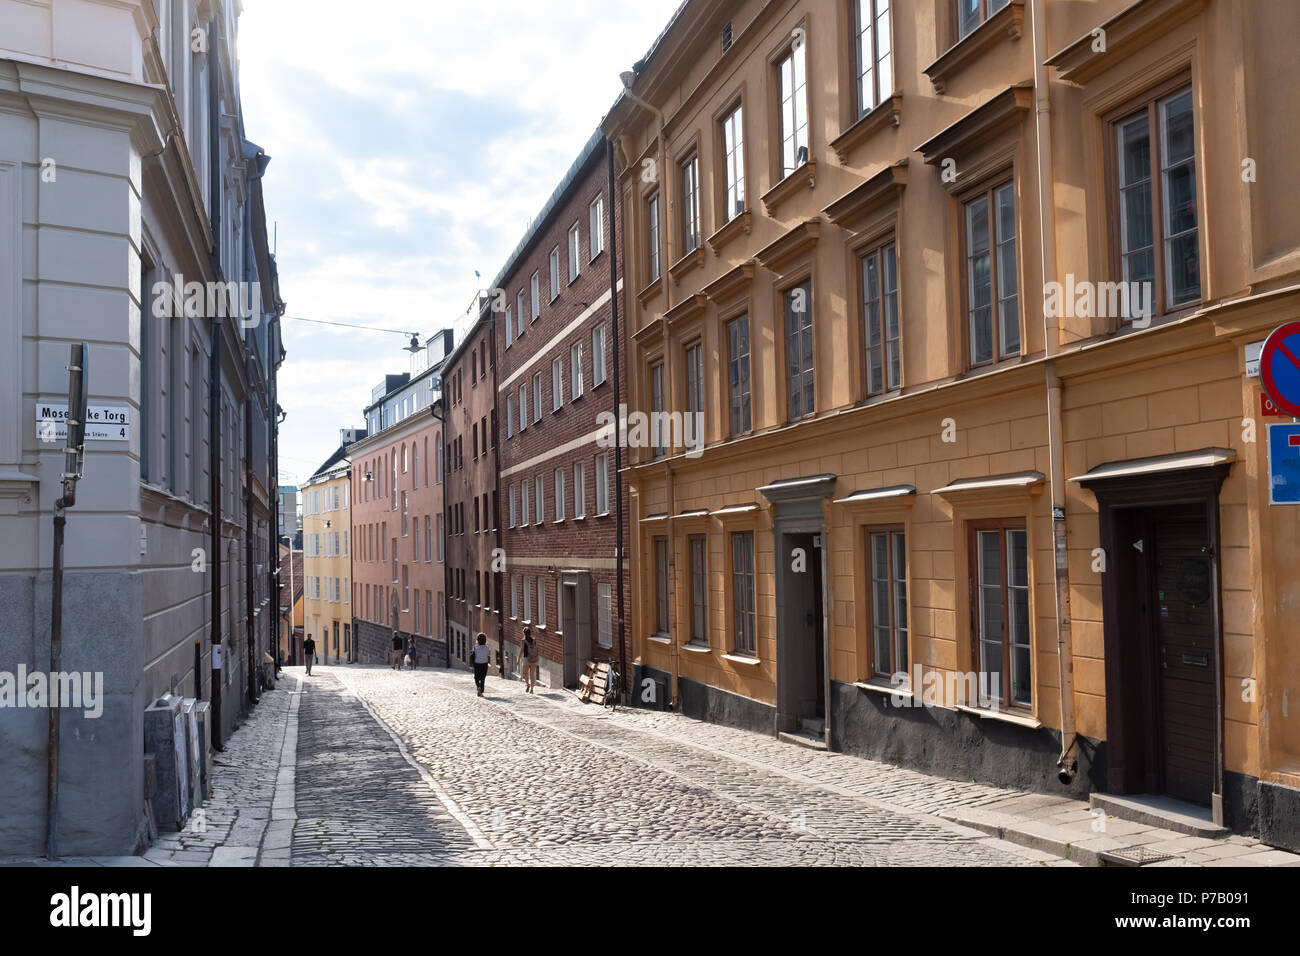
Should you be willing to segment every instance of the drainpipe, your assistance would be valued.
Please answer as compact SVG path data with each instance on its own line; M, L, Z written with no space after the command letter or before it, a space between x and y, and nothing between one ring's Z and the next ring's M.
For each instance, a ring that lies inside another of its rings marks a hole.
M624 529L625 519L622 486L622 424L619 314L617 284L617 252L615 207L617 199L613 142L606 137L607 178L609 197L608 223L609 227L609 263L613 350L613 377L615 429L614 455L615 461L616 555L616 574L620 671L625 686L628 686L624 591L625 582Z
M257 688L257 661L255 651L256 639L253 610L254 596L254 525L252 503L252 466L251 462L252 442L252 410L255 399L251 394L252 380L252 355L245 358L246 372L250 393L245 396L244 441L245 482L244 486L245 510L245 560L246 566L245 585L247 653L249 670L247 677L249 702L255 705L259 700Z
M222 317L219 313L211 318L211 346L209 360L209 444L210 494L209 513L210 529L209 560L212 569L210 603L210 636L213 656L211 697L213 721L213 750L223 752L221 675L222 664L221 593L222 588L221 507L221 381ZM221 213L219 59L215 52L208 57L209 154L209 214L212 237L210 264L214 278L222 280L222 267L220 259ZM209 38L217 38L217 22L215 17L208 22ZM201 681L196 673L196 697L201 697Z
M1057 764L1059 782L1069 786L1077 771L1077 757L1070 755L1077 741L1074 719L1073 668L1066 512L1066 484L1063 447L1062 390L1054 359L1060 348L1058 319L1044 312L1049 446L1058 660L1061 721L1061 751ZM1045 0L1031 0L1032 34L1034 69L1035 123L1041 258L1044 283L1055 280L1057 272L1053 180L1051 172L1051 149L1049 71L1046 65Z

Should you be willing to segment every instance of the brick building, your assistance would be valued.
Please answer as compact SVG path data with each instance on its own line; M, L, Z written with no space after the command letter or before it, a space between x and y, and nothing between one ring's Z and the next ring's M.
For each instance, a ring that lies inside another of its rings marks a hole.
M486 634L491 645L499 652L502 638L501 586L493 555L502 545L497 496L496 363L493 335L494 316L489 298L480 298L475 322L448 360L444 374L444 395L446 410L446 473L444 510L447 574L447 633L452 666L466 666L472 641L479 632Z
M438 374L451 339L448 331L431 340L421 359L425 367L415 375L387 376L372 394L372 403L365 411L368 428L377 430L347 448L351 462L352 516L352 610L356 660L362 663L388 662L391 654L391 640L395 630L405 638L415 636L422 661L439 664L446 658L443 623L445 574L441 546L442 485L443 473L442 424L438 417Z
M588 142L498 276L493 288L499 307L496 323L499 482L505 562L502 617L505 641L513 662L526 625L540 643L542 682L574 687L588 659L611 659L626 663L619 590L627 582L618 560L618 523L623 517L617 494L617 455L609 429L600 427L616 413L614 300L621 290L613 248L607 147L598 130Z

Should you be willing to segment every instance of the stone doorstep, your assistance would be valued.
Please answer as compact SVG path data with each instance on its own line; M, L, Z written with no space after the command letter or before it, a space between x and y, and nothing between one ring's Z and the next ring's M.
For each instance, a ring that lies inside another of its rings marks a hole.
M979 830L992 836L1084 866L1101 866L1104 854L1138 845L1121 836L1083 831L1078 825L1064 826L981 808L960 808L938 814L942 819ZM1140 839L1147 831L1133 835Z
M1192 836L1216 840L1227 837L1231 834L1227 828L1214 823L1207 808L1203 808L1162 795L1139 795L1135 796L1094 793L1090 794L1089 803L1091 807L1104 809L1107 814L1132 822L1174 831Z
M825 740L809 734L797 732L780 732L778 736L782 741L813 750L830 752Z

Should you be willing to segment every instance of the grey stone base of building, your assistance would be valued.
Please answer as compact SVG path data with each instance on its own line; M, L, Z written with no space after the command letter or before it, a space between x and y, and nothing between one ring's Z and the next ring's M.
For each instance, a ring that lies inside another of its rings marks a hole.
M1070 786L1063 786L1056 777L1061 744L1059 731L1048 728L1031 728L946 708L895 706L890 695L865 691L855 685L832 681L832 749L954 779L972 780L997 786L1083 798L1105 781L1104 743L1081 737L1076 752L1079 770Z
M679 711L684 715L696 719L766 734L775 734L776 711L773 706L702 683L678 676ZM652 709L665 709L666 701L672 694L672 675L659 669L637 664L633 669L633 681L629 689L632 705Z
M380 624L354 618L352 631L358 664L391 664L393 630ZM422 635L415 635L418 667L446 667L447 653L445 641ZM404 644L413 636L409 632L399 631Z
M1300 853L1300 789L1260 780L1250 776L1233 772L1224 772L1224 824L1235 831L1254 833L1263 843Z

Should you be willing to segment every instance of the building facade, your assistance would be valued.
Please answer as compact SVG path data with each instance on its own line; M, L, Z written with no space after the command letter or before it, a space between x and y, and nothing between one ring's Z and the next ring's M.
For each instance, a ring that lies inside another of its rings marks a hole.
M527 626L539 644L541 682L575 688L588 660L610 658L624 667L630 656L620 612L626 607L627 568L618 559L622 539L617 526L624 516L617 490L620 455L610 423L617 414L615 309L622 292L611 214L609 155L603 134L595 132L494 283L497 376L496 411L504 565L502 609L504 640L514 663Z
M499 670L504 674L506 663L502 655L505 627L502 619L503 531L498 500L498 438L496 420L497 361L494 334L495 315L489 298L479 298L476 321L448 359L444 374L444 400L446 408L446 472L444 516L447 580L447 630L449 659L453 666L468 666L470 647L478 633L484 633L495 650Z
M417 375L389 376L376 390L372 405L365 410L366 421L380 430L349 446L352 526L352 609L355 640L354 660L364 663L389 662L393 633L416 638L419 657L426 663L443 663L447 654L444 636L444 565L440 524L443 512L443 426L440 417L441 368L451 341L445 332L428 345L428 367Z
M327 664L353 661L351 586L351 464L344 446L302 486L303 510L304 631L316 641L316 661Z
M280 548L279 600L280 614L277 636L277 647L280 655L279 660L282 666L296 665L302 662L302 651L305 589L303 555L301 551L292 551L283 543Z
M280 485L278 489L278 502L277 506L278 532L281 538L294 536L301 528L301 522L299 489L295 486Z
M74 709L61 711L56 849L68 855L126 854L146 841L143 711L167 691L211 702L218 746L258 695L255 662L274 645L276 548L276 370L284 356L277 322L283 310L266 234L261 178L270 157L244 134L236 56L237 2L0 2L0 391L0 535L7 545L0 560L0 667L49 670L53 514L64 460L56 419L67 402L69 345L89 341L88 405L116 427L90 433L75 505L68 510L61 668L102 677L103 713L95 720ZM0 845L19 855L41 851L46 841L46 712L4 708L0 716L0 816Z
M1292 4L1257 4L1249 18L1222 0L1101 0L1093 3L858 0L706 3L689 0L641 63L603 127L619 148L628 306L629 402L637 413L679 413L670 433L629 439L635 636L640 675L664 684L685 712L957 776L1038 789L1169 794L1279 846L1300 847L1300 719L1284 702L1300 668L1286 612L1300 567L1300 512L1271 505L1259 382L1247 373L1247 348L1298 312L1299 218L1289 199L1296 133L1265 120L1284 110L1285 41L1300 27Z

